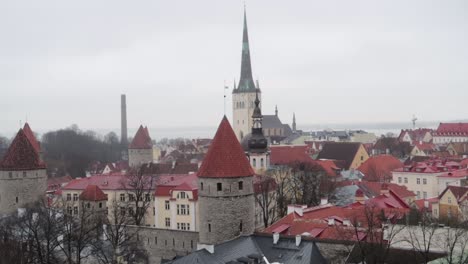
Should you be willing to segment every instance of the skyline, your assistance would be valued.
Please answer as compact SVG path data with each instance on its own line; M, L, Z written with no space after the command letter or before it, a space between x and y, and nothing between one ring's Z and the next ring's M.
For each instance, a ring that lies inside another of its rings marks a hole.
M19 128L19 122L27 117L33 128L40 131L64 128L76 123L80 128L97 130L120 127L120 93L127 94L128 128L136 128L140 123L153 127L215 127L223 115L223 92L224 82L232 89L233 78L239 80L243 10L242 3L217 3L213 1L186 4L186 9L180 9L175 3L146 2L128 6L120 2L112 2L108 13L99 13L108 2L94 4L90 1L79 3L54 3L56 11L48 6L49 2L31 3L25 8L18 3L3 3L6 7L0 9L0 25L6 41L0 43L0 82L5 98L0 106L0 112L9 114L0 117L0 135ZM441 4L415 1L410 6L402 1L376 5L368 1L339 3L347 8L334 9L336 2L302 2L293 6L269 1L247 2L247 13L253 74L261 82L263 113L271 114L277 104L282 122L290 123L294 111L300 128L302 124L369 123L409 122L414 113L419 119L433 122L466 119L468 110L463 108L463 98L468 98L468 78L463 74L468 65L467 38L462 35L468 28L463 12L464 1ZM226 115L231 118L231 95L227 92ZM382 102L389 102L390 106L382 107ZM435 103L450 102L440 107Z

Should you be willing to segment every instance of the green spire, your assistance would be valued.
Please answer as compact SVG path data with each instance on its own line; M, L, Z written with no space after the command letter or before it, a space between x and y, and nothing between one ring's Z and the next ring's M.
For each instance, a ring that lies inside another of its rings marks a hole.
M247 21L246 14L246 10L244 7L244 15L243 36L242 45L241 68L241 73L240 78L237 89L234 90L234 92L255 92L256 90L252 75L250 53L248 36Z

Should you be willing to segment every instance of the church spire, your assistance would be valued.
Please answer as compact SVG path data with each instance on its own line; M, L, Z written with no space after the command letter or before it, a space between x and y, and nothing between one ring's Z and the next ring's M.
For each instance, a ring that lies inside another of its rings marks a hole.
M246 10L244 6L244 15L243 36L242 45L241 68L241 73L239 82L238 87L235 87L234 92L255 92L256 90L255 84L252 76L252 72L250 54L247 25Z

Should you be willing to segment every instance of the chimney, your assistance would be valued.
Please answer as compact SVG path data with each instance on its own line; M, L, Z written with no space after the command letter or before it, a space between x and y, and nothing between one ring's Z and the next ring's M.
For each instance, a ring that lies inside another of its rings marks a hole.
M308 207L305 205L288 205L287 210L287 214L289 214L293 212L297 213L298 215L303 216L303 210Z
M329 218L328 221L328 225L331 226L335 225L335 219L333 218Z
M127 128L127 121L126 102L126 96L127 95L123 94L121 96L121 143L123 147L127 147L128 144L127 139L128 141Z
M273 236L273 243L275 246L278 242L280 237L280 234L278 233L274 233Z
M321 201L320 205L324 205L328 204L328 198L324 197L320 199L322 200Z
M344 219L343 221L343 225L346 226L351 226L351 221L348 219Z
M295 240L296 245L298 248L301 243L301 235L296 235Z

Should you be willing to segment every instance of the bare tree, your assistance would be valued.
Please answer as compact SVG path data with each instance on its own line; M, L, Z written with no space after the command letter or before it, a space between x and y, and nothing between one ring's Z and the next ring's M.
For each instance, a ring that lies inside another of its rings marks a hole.
M288 166L278 166L273 169L267 171L267 176L268 175L274 179L276 183L276 206L278 219L284 217L287 213L287 208L290 203L293 192L291 182L290 184L292 175L291 170Z
M290 182L294 191L292 196L293 198L293 202L310 206L316 206L320 204L322 198L325 197L330 198L332 194L333 186L332 182L326 177L322 167L315 163L309 162L298 162L291 165L292 169L292 176Z
M120 258L127 258L130 256L137 256L140 260L145 261L147 258L147 253L145 249L138 244L138 240L135 239L139 231L139 226L134 226L131 228L128 227L133 224L134 219L126 213L129 206L127 202L114 200L110 208L108 218L103 229L103 236L99 243L95 244L94 247L93 252L99 263L106 264L117 264Z
M128 206L129 214L133 219L133 224L138 226L143 225L148 209L151 207L155 181L154 177L149 175L145 175L141 169L133 169L126 177L122 183L121 182L122 186L126 191L128 198Z
M263 223L265 228L272 224L276 219L276 199L277 193L276 188L277 186L275 181L272 177L268 176L260 176L260 181L255 184L255 199L257 203L262 211Z

